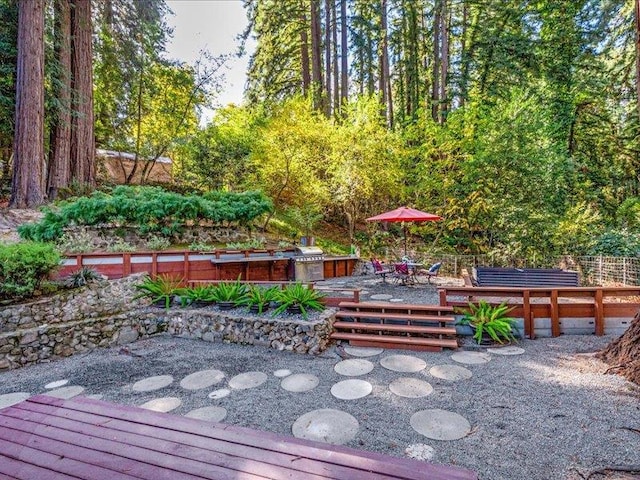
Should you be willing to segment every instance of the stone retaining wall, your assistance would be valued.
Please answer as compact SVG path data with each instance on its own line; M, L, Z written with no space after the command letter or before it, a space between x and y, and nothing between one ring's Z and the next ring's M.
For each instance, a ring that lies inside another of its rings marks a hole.
M262 345L277 349L313 354L319 353L327 347L334 318L334 310L328 309L315 321L303 321L284 318L272 318L269 313L256 317L242 315L238 310L226 312L210 309L172 309L168 311L148 306L145 302L132 300L136 293L134 286L145 275L137 274L120 279L94 283L86 287L28 303L0 308L0 371L48 361L96 348L129 343L156 333L167 332L172 335L214 342L219 341L234 343Z

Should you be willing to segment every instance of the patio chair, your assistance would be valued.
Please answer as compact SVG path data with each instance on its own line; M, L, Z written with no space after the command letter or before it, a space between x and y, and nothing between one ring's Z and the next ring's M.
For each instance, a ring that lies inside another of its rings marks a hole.
M394 273L395 269L383 265L377 258L372 258L371 261L375 275L382 277L382 281L386 283L386 276Z
M434 264L423 274L428 277L428 283L431 283L431 278L434 277L438 276L440 268L441 268L443 262L439 262Z
M394 269L393 276L395 283L400 282L404 285L405 284L412 279L411 271L406 263L403 262L401 263L394 264Z

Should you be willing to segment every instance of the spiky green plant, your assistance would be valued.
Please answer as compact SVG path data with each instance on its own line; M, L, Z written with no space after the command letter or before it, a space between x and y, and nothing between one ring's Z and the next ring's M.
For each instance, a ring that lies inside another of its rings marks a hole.
M142 298L149 298L152 303L160 302L164 302L164 307L168 310L173 296L176 292L183 280L181 280L166 274L164 275L158 275L154 280L150 277L146 277L144 281L134 287L141 292L133 298L135 299Z
M264 308L272 301L276 300L280 291L280 287L273 287L267 288L256 285L251 285L246 293L245 297L239 302L239 305L250 307L256 306L259 314L263 313Z
M211 285L198 285L200 286L179 288L174 293L180 297L181 306L185 307L195 302L214 302L213 293L215 286Z
M291 307L297 306L299 307L304 319L307 319L309 310L314 310L321 311L325 309L323 301L324 295L317 291L307 287L300 283L295 283L277 292L276 299L280 304L274 311L274 315L278 315Z
M475 331L473 337L479 345L485 333L493 340L501 344L505 341L509 342L516 341L513 332L516 328L516 319L506 316L513 308L507 306L504 302L497 306L492 305L481 299L477 304L472 302L464 312L464 317L457 323L460 325L470 325Z
M223 282L219 283L212 289L210 298L218 302L232 302L238 305L243 299L248 289L247 285L240 282L240 280L233 282Z

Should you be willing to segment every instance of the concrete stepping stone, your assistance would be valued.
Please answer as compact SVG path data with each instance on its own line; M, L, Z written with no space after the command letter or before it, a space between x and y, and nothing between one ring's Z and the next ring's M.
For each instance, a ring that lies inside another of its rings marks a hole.
M157 398L140 405L140 409L141 408L164 413L171 411L177 408L182 404L182 400L176 397L163 397L161 398Z
M482 364L488 363L492 357L488 354L483 352L461 351L462 352L457 352L451 355L451 359L459 363L467 364L471 365Z
M446 365L437 365L431 368L429 372L432 376L443 379L453 381L465 380L472 377L472 372L466 368L456 365L444 364Z
M435 454L435 449L428 445L419 443L410 445L405 449L405 455L412 459L424 461L428 461L432 460Z
M427 365L425 361L417 357L406 355L391 355L381 359L380 364L386 369L402 373L415 373L425 369Z
M281 387L286 391L299 393L300 392L306 392L314 389L319 383L319 379L317 376L310 374L294 374L284 378L281 382Z
M26 392L15 392L11 393L0 395L0 409L8 407L16 404L21 402L25 400L31 396L31 394Z
M53 389L61 387L66 385L69 383L69 379L63 379L55 381L49 383L44 386L45 389Z
M400 397L409 398L421 398L430 395L433 391L433 387L426 381L410 377L402 377L404 378L399 378L392 381L389 387L392 392Z
M410 424L414 430L430 439L448 441L460 439L466 436L471 430L471 425L466 419L457 413L439 409L428 409L419 411L412 415L410 420Z
M213 369L208 370L204 370L193 373L187 376L181 380L180 385L183 388L189 390L196 390L210 387L219 383L224 379L225 375L222 371Z
M275 377L282 378L286 377L292 374L292 371L288 369L280 369L275 371L274 370L273 374Z
M354 439L359 429L359 424L355 417L343 411L332 409L319 409L304 414L295 421L292 427L292 432L295 437L338 445L344 444Z
M208 398L211 399L217 400L218 399L224 398L230 395L231 394L231 390L224 388L223 389L219 389L212 392L208 394Z
M92 395L87 395L86 398L97 400L101 400L105 397L104 396L103 394L90 394Z
M400 303L404 302L404 299L398 298L393 298L389 299L389 302L396 303Z
M132 390L136 392L146 392L158 390L167 386L171 384L174 380L171 375L162 375L158 376L154 376L145 378L133 384Z
M373 294L375 295L371 295L370 298L372 300L389 300L393 298L393 295L387 294Z
M54 397L62 399L69 399L79 395L85 391L84 387L80 386L67 386L65 387L59 388L47 391L43 394Z
M229 380L229 386L233 389L246 389L253 388L257 387L261 385L266 381L268 377L265 373L256 371L250 371L235 376Z
M335 397L342 400L353 400L365 397L371 393L373 388L369 382L358 379L350 379L348 380L340 381L332 386L331 390L331 394Z
M361 347L345 346L344 351L348 354L352 356L359 357L370 357L378 355L383 353L384 349L380 348Z
M227 415L227 411L225 408L216 406L209 406L192 410L185 415L186 417L193 418L206 421L215 422L219 422L223 420Z
M361 296L365 295L365 296L370 294L371 293L367 290L361 290L360 293Z
M520 355L525 353L525 350L522 348L514 346L507 346L503 347L489 348L486 351L492 354L503 355L507 356L516 355Z
M336 364L334 368L335 372L341 375L348 376L358 376L367 374L371 372L374 368L374 364L368 360L360 359L349 359L340 362Z

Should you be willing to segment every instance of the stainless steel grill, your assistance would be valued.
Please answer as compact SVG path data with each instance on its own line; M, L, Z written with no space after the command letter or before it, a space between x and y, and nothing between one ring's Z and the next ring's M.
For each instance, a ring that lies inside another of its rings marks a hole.
M295 280L301 282L309 282L321 280L324 280L324 255L323 250L315 246L311 247L306 247L300 246L295 248L295 255L292 259L294 263L294 270Z

